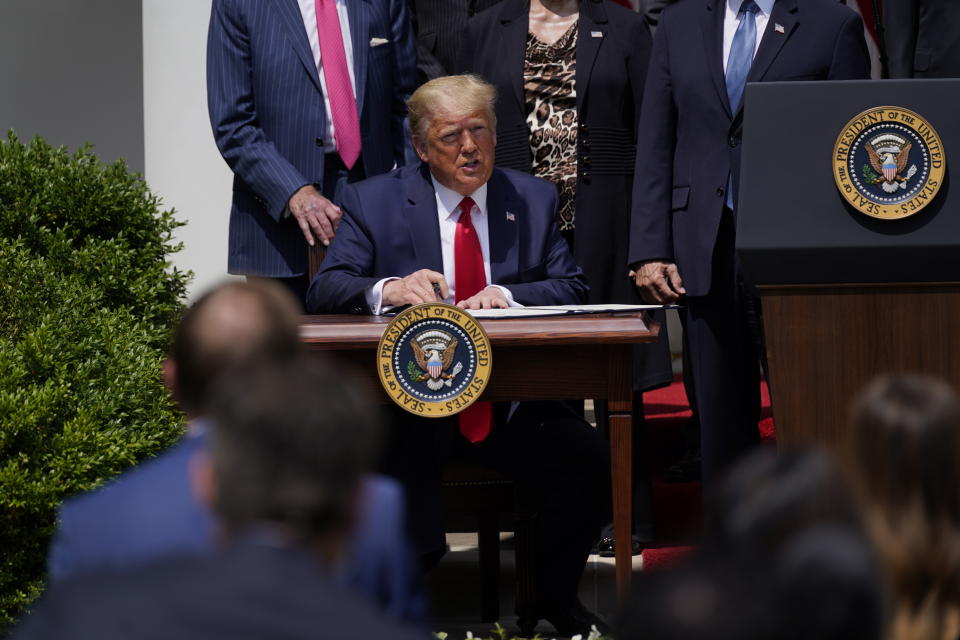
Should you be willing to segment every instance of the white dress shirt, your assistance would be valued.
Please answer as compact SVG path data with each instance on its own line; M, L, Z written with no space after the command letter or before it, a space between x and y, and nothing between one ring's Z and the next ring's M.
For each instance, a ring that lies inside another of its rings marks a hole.
M443 273L448 286L448 296L442 301L451 304L456 300L455 291L455 256L454 252L456 228L461 214L460 203L465 197L442 185L431 174L431 179L435 191L442 253ZM511 307L524 306L515 302L510 291L504 287L491 283L491 276L487 206L487 184L484 184L469 196L475 203L471 210L471 220L481 247L486 281L489 286L495 286L502 291ZM390 311L393 307L382 305L382 291L385 284L392 280L398 280L402 276L383 278L365 292L366 300L372 314L377 315Z
M739 10L744 0L726 0L725 5L726 9L724 18L723 37L723 68L726 69L733 40L739 24ZM754 0L759 8L755 15L756 32L757 36L754 49L754 56L758 50L771 14L775 0Z
M325 77L321 59L316 11L315 0L299 0L299 5L311 50L318 70L320 83L323 91L327 126L324 135L324 150L328 153L336 151L335 132L329 97L329 93L326 88ZM352 45L346 0L336 0L336 4L346 61L351 84L354 96L357 96Z

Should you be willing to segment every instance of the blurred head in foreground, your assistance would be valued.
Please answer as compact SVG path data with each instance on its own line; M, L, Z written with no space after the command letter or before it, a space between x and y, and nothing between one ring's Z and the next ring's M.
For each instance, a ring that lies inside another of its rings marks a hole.
M183 551L119 569L77 574L48 591L16 633L16 640L176 638L184 640L206 640L210 638L277 638L322 640L348 637L415 638L366 599L337 579L333 566L357 505L361 475L369 469L379 437L375 404L352 384L349 374L305 353L284 359L251 360L222 374L210 390L206 412L208 453L194 458L189 472L196 491L211 507L224 532L220 549L200 553Z
M231 282L218 286L202 295L184 314L176 330L169 356L164 365L165 382L184 412L191 418L201 415L212 385L219 376L251 359L286 359L297 353L300 346L298 334L299 306L290 293L284 288L265 279L247 282Z
M828 458L818 453L760 452L742 460L727 477L707 520L707 537L697 555L685 567L643 575L621 618L620 640L655 638L662 640L760 640L880 638L883 621L883 605L877 563L860 526L857 512L838 472Z
M954 390L944 381L924 375L902 374L878 378L861 393L853 406L849 469L864 506L868 526L886 571L893 600L892 638L908 640L956 638L960 635L960 402Z
M253 362L222 377L213 389L207 416L211 423L209 464L200 463L195 479L199 492L209 503L228 538L256 529L319 548L329 558L335 555L341 537L350 526L361 476L370 470L380 441L380 424L376 405L356 387L346 382L343 371L313 355L303 355L286 360Z

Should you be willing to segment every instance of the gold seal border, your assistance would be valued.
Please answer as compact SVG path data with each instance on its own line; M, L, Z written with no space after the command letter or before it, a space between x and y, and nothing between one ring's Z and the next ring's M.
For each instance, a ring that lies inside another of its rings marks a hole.
M475 402L484 391L489 381L492 368L492 353L489 337L479 322L466 311L455 306L443 303L427 303L411 307L398 314L387 326L378 344L376 357L378 375L385 391L394 403L408 412L421 417L438 418L456 415ZM460 394L443 401L425 401L409 394L394 374L393 359L398 340L425 320L446 320L458 326L473 342L476 355L476 368L473 378Z
M844 199L859 212L876 219L889 220L898 220L914 215L934 200L943 184L946 168L946 155L941 138L929 121L913 111L902 107L888 105L867 109L850 120L843 128L835 143L833 155L833 172L836 185ZM909 127L924 141L928 148L930 172L926 184L910 199L894 205L882 205L874 202L859 192L847 173L850 148L859 135L868 127L882 123L895 123Z

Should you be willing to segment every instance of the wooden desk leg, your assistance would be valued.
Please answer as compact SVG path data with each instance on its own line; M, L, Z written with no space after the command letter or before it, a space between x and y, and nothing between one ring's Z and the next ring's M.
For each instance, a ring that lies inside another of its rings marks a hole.
M632 389L632 345L609 345L608 367L608 401L612 483L612 496L614 535L616 542L615 551L617 591L621 601L629 594L632 571Z

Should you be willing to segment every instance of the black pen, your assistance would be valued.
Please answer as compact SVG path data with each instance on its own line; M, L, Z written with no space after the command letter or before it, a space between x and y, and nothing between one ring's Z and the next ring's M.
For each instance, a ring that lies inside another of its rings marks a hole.
M442 303L443 298L439 284L437 282L433 282L432 285L435 296L437 301Z

